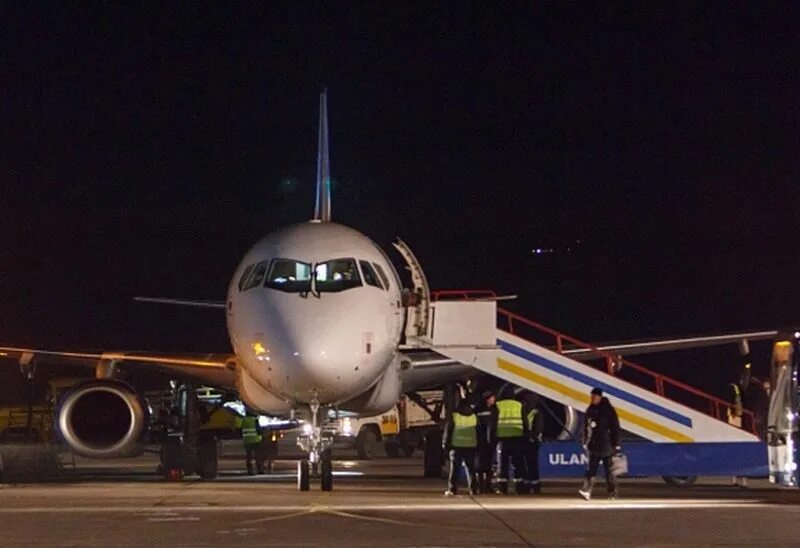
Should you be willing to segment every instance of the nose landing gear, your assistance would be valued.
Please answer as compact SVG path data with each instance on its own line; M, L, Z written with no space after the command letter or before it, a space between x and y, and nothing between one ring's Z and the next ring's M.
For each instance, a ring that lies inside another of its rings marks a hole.
M310 476L319 476L321 491L331 491L333 487L333 474L331 452L330 447L334 440L330 433L324 433L321 424L321 412L323 408L315 397L309 404L311 420L310 428L304 428L303 434L298 437L298 444L302 450L308 453L308 459L299 461L297 470L298 486L299 491L308 491L310 487Z

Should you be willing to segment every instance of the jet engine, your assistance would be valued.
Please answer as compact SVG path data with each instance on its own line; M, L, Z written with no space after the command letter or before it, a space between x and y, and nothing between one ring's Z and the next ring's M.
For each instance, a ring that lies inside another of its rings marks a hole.
M369 416L384 413L396 405L402 395L402 384L399 374L398 369L394 367L390 367L378 381L374 386L361 395L349 401L342 403L339 407L344 410L358 413L365 416Z
M149 420L148 407L142 398L127 384L117 381L100 380L81 384L68 393L61 402L56 413L56 426L63 439L75 453L92 458L108 458L132 456L140 452L142 439L146 433Z

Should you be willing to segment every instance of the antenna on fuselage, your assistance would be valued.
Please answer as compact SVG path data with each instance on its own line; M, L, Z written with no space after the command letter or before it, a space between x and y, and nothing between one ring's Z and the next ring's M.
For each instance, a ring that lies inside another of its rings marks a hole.
M331 222L331 189L329 155L329 138L327 112L327 88L320 95L319 127L318 140L317 175L316 186L316 200L314 216L314 221L321 222Z

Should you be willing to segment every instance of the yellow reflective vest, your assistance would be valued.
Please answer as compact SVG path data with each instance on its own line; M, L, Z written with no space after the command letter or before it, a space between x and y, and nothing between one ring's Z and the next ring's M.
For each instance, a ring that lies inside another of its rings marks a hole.
M257 425L258 427L257 417L247 416L241 420L241 426L242 438L244 445L255 445L261 443L262 437L258 430Z
M504 399L496 402L498 414L496 435L498 439L522 437L524 432L523 417L523 407L520 401L512 399Z
M457 412L452 412L453 430L451 441L452 448L477 448L477 428L478 420L476 414L464 415Z

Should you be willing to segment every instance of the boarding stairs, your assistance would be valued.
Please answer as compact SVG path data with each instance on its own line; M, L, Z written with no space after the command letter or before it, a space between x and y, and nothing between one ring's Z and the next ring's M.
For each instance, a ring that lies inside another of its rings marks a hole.
M600 387L617 410L622 429L654 442L690 443L699 442L758 442L752 413L745 410L741 428L728 424L727 419L731 404L680 381L655 372L635 363L497 306L498 298L492 291L441 291L430 293L431 320L428 332L417 340L437 353L579 410L588 406L591 388ZM585 361L574 360L567 354L580 348L582 356L592 356Z

